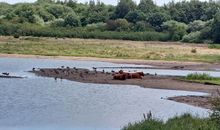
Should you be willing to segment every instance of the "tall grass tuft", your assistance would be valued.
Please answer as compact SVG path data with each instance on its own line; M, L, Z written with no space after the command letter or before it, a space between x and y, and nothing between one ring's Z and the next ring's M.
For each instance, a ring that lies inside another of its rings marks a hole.
M166 122L165 123L161 121L155 119L149 120L144 120L138 123L132 124L130 124L122 129L123 130L220 130L218 129L218 125L217 123L213 121L209 118L201 119L203 118L194 117L189 114L185 114L179 117L175 117L171 119L170 119Z
M213 80L214 78L209 75L210 74L202 73L203 74L197 73L191 73L193 74L188 74L186 77L187 80Z

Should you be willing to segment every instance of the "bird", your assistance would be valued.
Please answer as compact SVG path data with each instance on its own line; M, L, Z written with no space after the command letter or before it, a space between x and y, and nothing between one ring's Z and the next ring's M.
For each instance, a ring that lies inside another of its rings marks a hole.
M150 110L148 114L147 112L147 118L148 120L152 119L152 114Z
M1 74L8 76L9 76L9 73L5 72Z

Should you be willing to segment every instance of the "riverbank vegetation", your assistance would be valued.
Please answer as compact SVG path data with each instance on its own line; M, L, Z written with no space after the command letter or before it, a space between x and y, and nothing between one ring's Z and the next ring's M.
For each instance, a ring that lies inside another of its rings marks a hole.
M165 122L152 118L146 119L140 122L135 123L133 124L129 124L122 129L123 130L219 130L220 128L220 93L219 91L215 94L217 95L210 100L210 101L212 105L212 110L213 110L209 117L205 118L201 118L193 116L190 114L185 114L181 116L177 116L173 118L169 119ZM201 77L203 76L198 76Z
M217 123L208 118L204 119L198 118L199 117L194 117L189 114L186 114L179 117L175 117L170 119L166 122L165 123L159 120L153 119L148 120L144 120L140 122L134 124L130 124L122 129L123 130L219 130L219 127Z
M61 37L78 38L116 39L146 41L178 41L198 43L220 43L220 21L220 17L219 13L220 3L214 1L204 2L195 0L189 1L171 2L162 6L158 6L151 0L141 0L139 4L137 4L131 0L120 0L116 6L111 5L107 5L99 1L96 2L92 0L84 4L79 3L75 0L56 1L52 0L38 0L34 3L20 3L12 5L5 3L0 3L0 35L12 35L16 37L23 36Z
M56 38L51 38L29 37L20 37L19 39L11 37L0 37L0 53L7 54L23 54L32 55L55 56L66 56L89 57L109 58L128 59L132 59L155 60L178 61L190 61L213 62L220 62L220 53L219 49L210 49L207 45L187 44L183 44L171 42L167 43L163 42L140 42L136 41L114 40L106 40L88 39ZM191 51L195 49L197 51ZM166 45L169 44L169 46Z
M203 74L197 73L193 73L191 74L190 74L186 76L185 80L190 81L202 83L207 84L213 84L220 85L220 78L213 77L208 74L204 73Z

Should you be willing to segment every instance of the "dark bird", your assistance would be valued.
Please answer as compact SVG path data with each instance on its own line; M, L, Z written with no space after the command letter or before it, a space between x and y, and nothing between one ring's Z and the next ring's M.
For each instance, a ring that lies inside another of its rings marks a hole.
M148 114L147 113L147 118L148 120L152 119L152 114L150 110Z
M9 76L9 73L5 72L1 74L8 76Z

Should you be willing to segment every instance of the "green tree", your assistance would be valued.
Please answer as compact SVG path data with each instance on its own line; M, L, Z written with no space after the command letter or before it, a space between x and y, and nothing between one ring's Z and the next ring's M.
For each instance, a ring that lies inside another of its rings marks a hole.
M158 12L151 14L150 15L147 19L147 23L148 22L154 27L155 27L156 30L161 30L161 25L165 22L169 20L170 20L170 16L164 13Z
M74 10L73 12L72 8L62 5L57 4L53 4L47 7L47 11L52 14L55 18L65 18L67 14L74 13Z
M72 27L76 27L81 26L80 20L78 16L74 14L69 14L64 20L64 26Z
M32 6L28 4L21 4L17 6L15 10L15 14L20 17L21 22L26 22L35 23L35 16L34 18L35 11L33 7L34 6Z
M217 16L215 16L212 28L212 33L213 41L216 43L220 43L220 14L219 13L215 15Z
M117 6L116 5L116 9L114 13L114 16L113 16L115 19L120 18L124 18L128 13L129 12L135 10L136 6L136 4L131 0L120 0Z
M198 0L190 0L192 1L188 1L176 2L178 3L172 2L170 3L164 7L170 14L172 17L172 19L181 22L188 23L192 22L196 20L201 20L206 21L212 19L214 16L219 10L220 4L216 4L216 3L211 1L207 2L203 2Z
M146 19L146 16L143 12L139 10L134 10L136 11L130 11L125 17L126 20L130 22L135 23L139 21L142 21Z
M138 9L145 13L145 14L149 14L152 13L156 10L157 6L154 4L153 0L140 0L140 2L138 6Z

